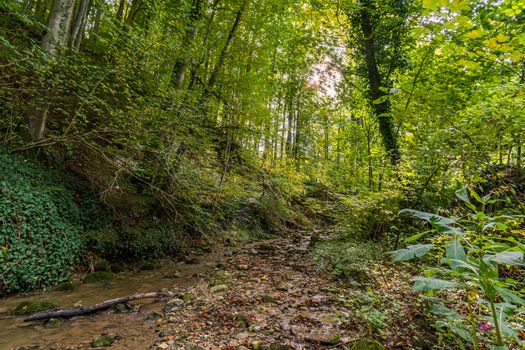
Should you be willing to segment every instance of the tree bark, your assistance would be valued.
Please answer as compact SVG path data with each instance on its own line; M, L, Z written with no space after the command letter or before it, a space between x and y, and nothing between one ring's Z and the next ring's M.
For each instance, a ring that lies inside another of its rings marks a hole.
M239 26L242 17L247 6L248 0L243 0L239 9L237 12L236 17L228 36L225 44L220 54L218 61L213 70L208 81L207 86L205 90L205 95L208 95L215 84L217 80L218 75L223 65L230 48L232 41Z
M69 42L71 48L75 49L77 46L77 41L79 47L85 21L87 16L88 10L90 4L90 0L81 0L74 19L73 24L71 28L71 32Z
M24 322L43 320L54 318L69 318L93 313L107 309L114 305L124 303L135 300L149 298L156 298L165 296L165 293L155 292L151 292L147 293L141 293L118 298L109 300L96 304L90 306L71 309L39 312L31 315L24 319Z
M174 77L173 81L174 87L178 89L182 88L185 78L189 59L188 52L196 38L199 30L199 23L202 17L203 10L202 8L203 4L203 0L195 0L194 5L190 13L190 22L186 32L186 36L181 49L182 53L182 57L177 60L174 67Z
M71 24L71 20L74 6L74 0L55 0L53 6L48 23L48 29L42 40L41 46L43 51L51 55L56 56L59 51L62 50L67 42ZM39 103L34 112L29 118L29 125L28 129L29 135L32 141L36 141L41 140L44 136L49 107L49 103Z
M384 91L387 87L383 85L376 58L376 45L374 37L374 29L371 17L372 5L370 1L364 1L360 14L361 29L363 34L363 53L365 57L369 87L369 101L371 106L378 121L383 143L390 159L391 165L397 165L400 160L400 155L399 148L391 114L391 110L388 98L388 93Z

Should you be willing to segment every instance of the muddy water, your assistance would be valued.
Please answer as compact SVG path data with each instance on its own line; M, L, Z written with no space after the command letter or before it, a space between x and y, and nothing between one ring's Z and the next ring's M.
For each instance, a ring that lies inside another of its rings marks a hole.
M90 348L90 342L99 335L106 333L116 334L121 338L110 349L150 349L156 339L155 321L146 319L152 311L161 312L165 303L146 299L132 302L132 311L121 313L107 311L92 315L73 318L64 322L58 328L52 328L42 322L24 323L23 318L9 315L10 311L23 301L32 300L48 301L62 308L72 308L77 302L85 306L106 300L139 292L160 291L164 289L175 290L179 287L186 287L198 282L197 276L212 270L218 262L223 261L223 252L219 250L204 256L194 257L201 262L193 265L164 261L158 269L150 271L116 273L112 281L80 285L72 291L53 291L20 295L0 299L0 350L16 349L18 347L25 349L81 349ZM182 273L180 278L166 278L173 275L177 272Z

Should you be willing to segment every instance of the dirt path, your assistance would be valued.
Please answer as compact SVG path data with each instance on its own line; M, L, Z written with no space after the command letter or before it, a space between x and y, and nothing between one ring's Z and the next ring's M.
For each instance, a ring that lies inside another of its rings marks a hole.
M167 304L164 317L157 319L159 340L154 348L163 349L246 349L323 349L339 347L363 337L364 330L352 323L349 309L337 302L337 292L330 289L331 284L326 275L315 269L309 255L310 237L298 237L292 238L280 238L247 245L226 254L231 255L223 266L219 265L216 273L207 280L192 287L174 291L174 298Z

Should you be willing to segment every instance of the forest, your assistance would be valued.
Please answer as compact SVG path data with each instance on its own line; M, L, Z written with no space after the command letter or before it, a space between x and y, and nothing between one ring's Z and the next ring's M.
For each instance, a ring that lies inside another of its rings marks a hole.
M1 0L0 5L0 349L182 349L189 350L370 349L525 349L525 0Z

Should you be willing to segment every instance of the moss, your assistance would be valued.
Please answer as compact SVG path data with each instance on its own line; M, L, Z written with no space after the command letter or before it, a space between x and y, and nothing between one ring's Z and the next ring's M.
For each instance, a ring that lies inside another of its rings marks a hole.
M66 282L65 282L56 286L55 289L55 290L60 291L72 291L80 284L78 283L80 282L71 280Z
M352 346L351 350L386 350L386 348L379 342L371 338L364 338Z
M111 281L114 275L110 272L104 271L98 271L88 274L84 279L84 283L93 283L103 281Z
M105 334L107 335L102 335L98 337L91 342L91 347L108 347L112 345L115 340L116 340L117 336L112 334Z
M25 315L34 313L47 310L55 309L57 307L53 304L48 302L42 301L37 301L31 300L33 301L25 301L19 304L12 312L15 315Z
M147 271L154 270L158 267L152 262L144 262L139 268L139 270L143 271Z

